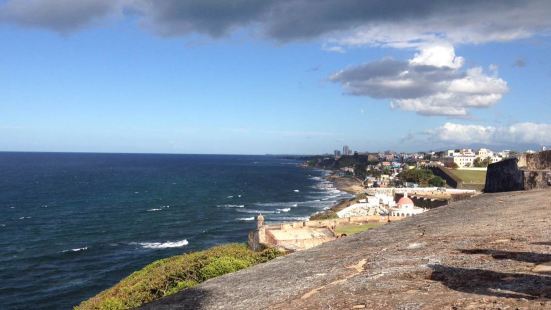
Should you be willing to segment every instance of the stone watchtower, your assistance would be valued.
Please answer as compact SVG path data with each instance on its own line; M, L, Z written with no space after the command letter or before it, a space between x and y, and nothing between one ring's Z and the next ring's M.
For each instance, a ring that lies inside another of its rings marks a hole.
M257 221L257 225L256 230L250 232L249 235L248 240L249 248L255 251L259 251L263 249L265 242L266 235L265 232L266 228L264 224L264 217L260 214L259 214L256 219Z
M264 218L261 213L257 217L257 229L260 229L264 224Z

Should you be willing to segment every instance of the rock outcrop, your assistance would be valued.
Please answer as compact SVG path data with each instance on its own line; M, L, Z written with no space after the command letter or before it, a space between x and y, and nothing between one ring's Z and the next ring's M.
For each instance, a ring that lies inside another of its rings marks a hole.
M551 309L551 273L549 265L551 258L551 190L533 190L535 191L483 194L468 200L459 201L401 221L391 223L364 233L339 239L305 251L294 253L254 267L207 281L198 286L149 304L143 309L518 309Z

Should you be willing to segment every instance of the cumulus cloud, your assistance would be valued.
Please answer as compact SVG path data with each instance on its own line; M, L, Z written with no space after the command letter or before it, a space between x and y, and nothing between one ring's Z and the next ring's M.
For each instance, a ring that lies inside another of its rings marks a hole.
M386 98L391 100L391 107L426 115L467 116L470 108L482 108L491 106L498 102L508 90L507 83L497 76L494 68L494 75L487 75L482 68L476 67L464 70L462 68L464 61L462 57L456 56L452 46L443 44L423 47L410 61L385 59L346 69L336 73L331 77L332 81L340 83L348 94L378 98Z
M498 127L494 126L472 125L459 124L448 122L441 126L428 132L432 139L439 141L446 142L464 144L507 144L511 145L526 144L547 145L551 145L551 124L526 122L513 124L509 126L504 126Z

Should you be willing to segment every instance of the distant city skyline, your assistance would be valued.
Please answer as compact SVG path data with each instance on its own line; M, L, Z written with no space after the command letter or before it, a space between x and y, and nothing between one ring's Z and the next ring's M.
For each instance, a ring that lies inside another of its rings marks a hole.
M377 2L352 0L311 2L301 0L220 2L210 1L80 0L0 0L0 151L101 152L218 154L331 154L347 145L358 151L422 151L464 147L524 150L551 146L551 43L551 2L545 0L465 2L393 1Z

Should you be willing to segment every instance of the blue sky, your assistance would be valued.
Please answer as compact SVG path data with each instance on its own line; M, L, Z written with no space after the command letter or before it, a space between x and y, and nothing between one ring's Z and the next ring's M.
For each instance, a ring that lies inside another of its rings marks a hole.
M363 43L349 43L359 27L375 28L380 25L368 19L352 26L338 26L328 36L324 32L298 39L257 34L270 26L244 24L213 35L187 14L180 18L194 27L167 36L145 22L148 12L109 14L91 22L71 17L76 24L58 26L58 20L81 11L52 12L45 22L31 10L40 5L56 9L55 0L33 0L29 2L13 0L0 2L0 151L56 151L253 154L276 153L298 154L330 152L346 144L359 151L397 150L402 151L428 150L467 145L487 145L497 148L537 148L551 143L551 64L547 56L551 54L551 44L545 23L533 25L530 33L499 40L480 40L476 28L468 33L471 39L456 40L455 27L435 25L434 32L440 34L437 40L428 38L419 44L414 30L411 38L399 38L409 46L398 46L395 39L373 44L373 36L362 37ZM406 75L429 66L439 74L438 82L419 71L406 80L420 79L413 90L399 88L403 78L373 70L387 65L390 58ZM435 46L444 47L426 57L415 57ZM437 94L444 94L447 101L434 104ZM19 5L16 17L10 16L10 6ZM471 89L486 98L479 104ZM468 85L469 89L452 90L453 85ZM439 28L448 29L443 39ZM474 68L481 68L481 72L467 73ZM452 115L449 107L458 108Z

